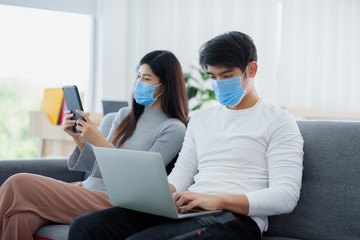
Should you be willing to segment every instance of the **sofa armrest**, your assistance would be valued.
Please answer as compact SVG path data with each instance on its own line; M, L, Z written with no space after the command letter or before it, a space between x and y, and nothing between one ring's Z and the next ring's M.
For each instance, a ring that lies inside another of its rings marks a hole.
M72 171L68 169L67 162L66 158L57 159L43 158L37 159L24 159L4 160L0 160L0 185L9 177L14 174L24 172L37 174L53 178L67 182L71 182L80 181L84 180L84 172Z

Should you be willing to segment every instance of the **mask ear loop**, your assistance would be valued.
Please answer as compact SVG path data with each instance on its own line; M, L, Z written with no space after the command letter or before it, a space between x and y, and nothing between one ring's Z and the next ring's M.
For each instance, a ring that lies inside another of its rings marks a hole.
M154 99L156 99L161 96L164 92L163 90L163 92L156 96ZM163 84L163 82L157 85L155 86L157 87Z
M246 93L246 91L248 87L249 83L252 78L248 76L248 78L246 86L244 90L243 89L244 92L244 96ZM241 75L241 80L242 78L245 74L247 72L248 64L242 76Z
M238 103L239 104L245 96L247 92L246 91L249 84L249 82L251 79L252 78L248 78L248 81L246 86L245 89L243 89L244 94L242 95ZM244 72L240 78L240 82L241 80L245 74L247 70L247 67L249 66L247 66Z
M155 104L155 103L158 99L164 92L161 93L154 98L152 99L155 100L152 104L147 107L149 107ZM161 84L156 85L156 87L162 84L164 83L159 83Z

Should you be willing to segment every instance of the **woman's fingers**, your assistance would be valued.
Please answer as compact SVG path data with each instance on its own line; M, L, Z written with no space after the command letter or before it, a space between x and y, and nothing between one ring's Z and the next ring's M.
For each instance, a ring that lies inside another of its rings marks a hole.
M82 137L85 137L83 136L84 128L84 127L78 124L76 126L77 131L81 134Z
M77 114L78 112L83 118L84 116L85 121L89 122L90 121L91 121L90 117L85 113L84 112L80 110L76 110Z
M87 122L81 119L79 119L76 121L77 125L86 126L87 124Z
M76 120L72 120L71 117L69 118L65 118L62 125L65 126L71 126L72 124L72 126L76 124Z
M76 124L74 123L66 123L64 121L62 125L64 129L66 129L70 127L72 127Z
M64 119L70 119L75 115L69 110L67 110L65 113Z

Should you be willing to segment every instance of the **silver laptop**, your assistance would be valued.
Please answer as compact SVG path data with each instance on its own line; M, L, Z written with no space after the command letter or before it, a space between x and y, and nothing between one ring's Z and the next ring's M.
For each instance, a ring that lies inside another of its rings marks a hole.
M178 212L174 202L170 188L167 180L167 176L161 155L157 153L141 151L94 147L94 151L98 164L100 168L110 201L112 205L124 208L147 213L158 215L175 219L190 217L217 212L222 210L213 211L195 210L185 213Z

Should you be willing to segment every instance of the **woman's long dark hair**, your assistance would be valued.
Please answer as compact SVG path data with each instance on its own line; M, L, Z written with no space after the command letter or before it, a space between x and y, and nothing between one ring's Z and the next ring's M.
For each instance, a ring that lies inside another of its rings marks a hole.
M162 110L167 116L180 119L184 124L186 126L188 122L187 118L188 114L188 98L185 85L185 82L181 66L174 54L168 51L158 50L159 51L154 51L147 54L141 59L139 65L148 64L156 76L160 77L160 82L163 83L164 91L162 95L161 106ZM133 133L136 127L137 122L144 110L144 106L137 103L133 97L131 112L120 124L115 131L111 141L116 147L121 146Z

